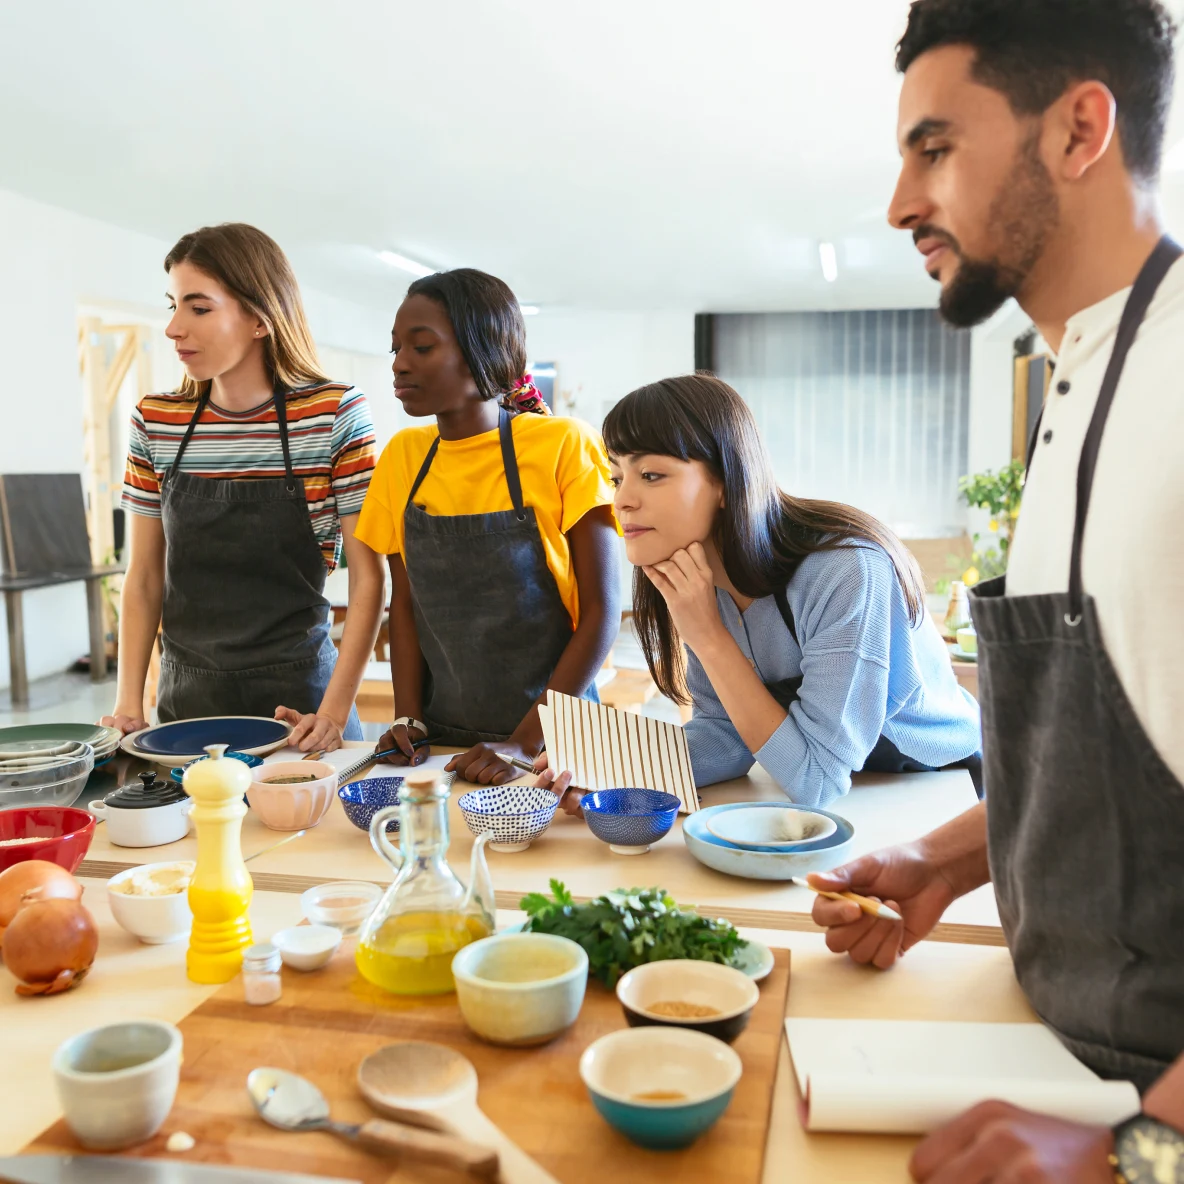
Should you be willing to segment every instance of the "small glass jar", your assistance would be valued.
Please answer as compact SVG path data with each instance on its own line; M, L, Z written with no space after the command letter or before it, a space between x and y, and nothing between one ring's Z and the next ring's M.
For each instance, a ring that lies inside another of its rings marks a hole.
M245 1002L251 1005L267 1005L279 1000L282 994L281 967L281 955L276 946L268 942L253 945L244 952L242 971Z

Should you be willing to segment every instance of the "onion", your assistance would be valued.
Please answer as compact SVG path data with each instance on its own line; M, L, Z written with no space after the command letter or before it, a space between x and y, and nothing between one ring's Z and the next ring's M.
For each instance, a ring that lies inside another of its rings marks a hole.
M94 960L98 944L98 929L89 912L76 900L62 899L34 900L24 904L5 932L3 947L5 963L13 975L21 981L16 988L18 995L57 994L78 985L87 974Z
M39 899L61 898L77 901L82 895L82 885L65 869L54 863L43 860L28 860L16 864L0 873L0 942L3 942L4 932L22 906L26 893L37 892Z

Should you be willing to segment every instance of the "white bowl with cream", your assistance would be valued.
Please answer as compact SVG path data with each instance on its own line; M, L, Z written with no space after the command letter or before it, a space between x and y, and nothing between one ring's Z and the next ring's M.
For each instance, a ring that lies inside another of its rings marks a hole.
M190 933L192 916L188 901L188 888L195 866L192 860L142 865L116 874L107 883L107 896L109 907L118 924L145 944L162 944L182 939Z

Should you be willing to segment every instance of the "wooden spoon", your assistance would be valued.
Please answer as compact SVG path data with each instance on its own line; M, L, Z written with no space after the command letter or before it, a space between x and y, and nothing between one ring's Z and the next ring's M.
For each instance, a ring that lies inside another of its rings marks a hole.
M358 1089L373 1108L391 1117L459 1134L498 1149L502 1167L501 1179L508 1184L560 1184L515 1144L477 1107L477 1071L467 1058L447 1046L430 1042L404 1041L387 1045L366 1057L358 1068Z

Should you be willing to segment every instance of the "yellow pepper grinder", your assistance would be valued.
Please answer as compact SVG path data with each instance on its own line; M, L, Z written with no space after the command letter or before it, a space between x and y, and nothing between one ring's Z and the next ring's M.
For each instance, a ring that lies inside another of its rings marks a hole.
M208 758L192 764L183 774L183 787L195 803L191 815L196 830L198 855L188 895L193 921L186 962L189 979L199 984L222 984L232 979L241 971L243 950L253 942L247 912L254 888L241 851L241 825L247 809L242 799L252 780L244 762L224 757L227 745L212 745L205 748Z

